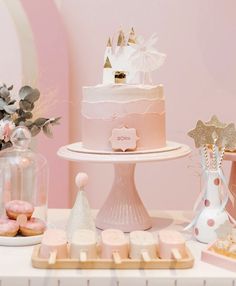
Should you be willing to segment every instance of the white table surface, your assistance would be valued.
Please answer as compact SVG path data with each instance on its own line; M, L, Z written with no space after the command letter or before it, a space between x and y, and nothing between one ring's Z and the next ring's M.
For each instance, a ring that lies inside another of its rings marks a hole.
M31 258L33 246L21 247L8 247L0 246L0 286L42 286L99 286L159 286L224 286L236 286L236 273L225 270L200 261L201 249L207 246L189 239L187 243L191 250L195 258L195 264L192 269L182 270L89 270L71 269L59 270L36 269L31 266ZM156 231L163 228L172 228L181 230L191 218L191 214L187 212L173 211L160 212L156 211L149 212L153 218L153 223L154 227L151 231ZM59 227L64 227L69 213L69 209L50 209L48 213L48 221Z

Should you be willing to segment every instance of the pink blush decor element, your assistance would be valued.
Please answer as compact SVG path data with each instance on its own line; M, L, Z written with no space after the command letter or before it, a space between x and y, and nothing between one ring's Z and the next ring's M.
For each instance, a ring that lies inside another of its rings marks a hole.
M138 136L137 138L136 129L134 128L129 128L124 127L120 128L114 128L112 131L112 135L109 140L110 140L112 147L113 150L122 150L123 152L127 150L135 150L137 146L137 141L139 138Z

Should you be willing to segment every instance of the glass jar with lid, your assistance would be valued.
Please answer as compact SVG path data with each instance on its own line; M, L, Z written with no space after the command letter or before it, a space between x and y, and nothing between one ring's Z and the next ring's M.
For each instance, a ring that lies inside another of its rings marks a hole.
M25 201L31 203L34 208L33 217L39 218L46 221L47 217L47 205L48 183L48 165L46 160L40 153L35 153L29 148L31 141L31 133L25 126L19 126L13 131L10 139L13 145L13 146L4 150L0 151L0 215L5 215L5 204L10 201L15 200Z

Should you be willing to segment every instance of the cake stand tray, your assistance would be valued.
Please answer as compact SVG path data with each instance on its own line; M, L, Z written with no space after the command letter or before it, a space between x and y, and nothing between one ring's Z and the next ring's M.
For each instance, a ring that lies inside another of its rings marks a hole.
M125 232L129 232L135 230L145 230L152 227L151 219L135 187L134 176L136 163L163 161L181 158L189 155L191 151L189 147L186 145L174 142L168 142L167 147L170 148L166 151L155 150L155 151L138 153L132 152L119 154L115 153L110 154L102 153L97 153L85 152L81 144L81 152L78 148L78 143L76 143L61 147L57 152L58 156L71 161L78 161L100 163L112 163L114 166L114 179L112 188L104 204L100 210L96 218L96 226L101 229L116 228L123 230ZM70 151L76 148L76 151Z

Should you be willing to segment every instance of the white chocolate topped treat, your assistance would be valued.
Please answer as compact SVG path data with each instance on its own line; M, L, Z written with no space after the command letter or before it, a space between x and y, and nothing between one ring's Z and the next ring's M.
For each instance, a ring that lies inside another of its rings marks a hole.
M162 230L158 232L159 244L159 252L160 258L165 259L180 259L187 255L186 254L185 240L182 234L179 232L172 230Z
M146 261L156 258L156 242L152 233L145 231L134 231L130 233L130 250L129 255L131 259L142 259Z
M122 231L117 229L108 229L101 232L101 258L104 259L114 259L114 255L115 255L117 259L117 264L119 259L124 259L128 258L128 243L127 239Z
M83 88L82 113L82 142L85 149L115 151L111 139L114 130L120 130L121 133L117 139L121 138L129 143L129 136L127 136L127 130L134 130L137 138L137 142L132 150L146 150L162 148L166 146L165 125L165 100L163 94L163 89L162 85L154 86L150 85L108 84L110 85L101 85ZM122 131L122 128L127 129Z
M66 258L68 257L67 242L66 232L62 230L58 229L49 229L44 232L43 236L39 253L40 258L50 258L54 253L54 259L59 259Z
M81 262L82 261L86 261L88 259L95 259L97 256L97 252L96 243L97 245L96 235L94 231L87 229L81 229L79 230L78 230L73 233L71 242L70 247L70 257L73 258L79 258Z

